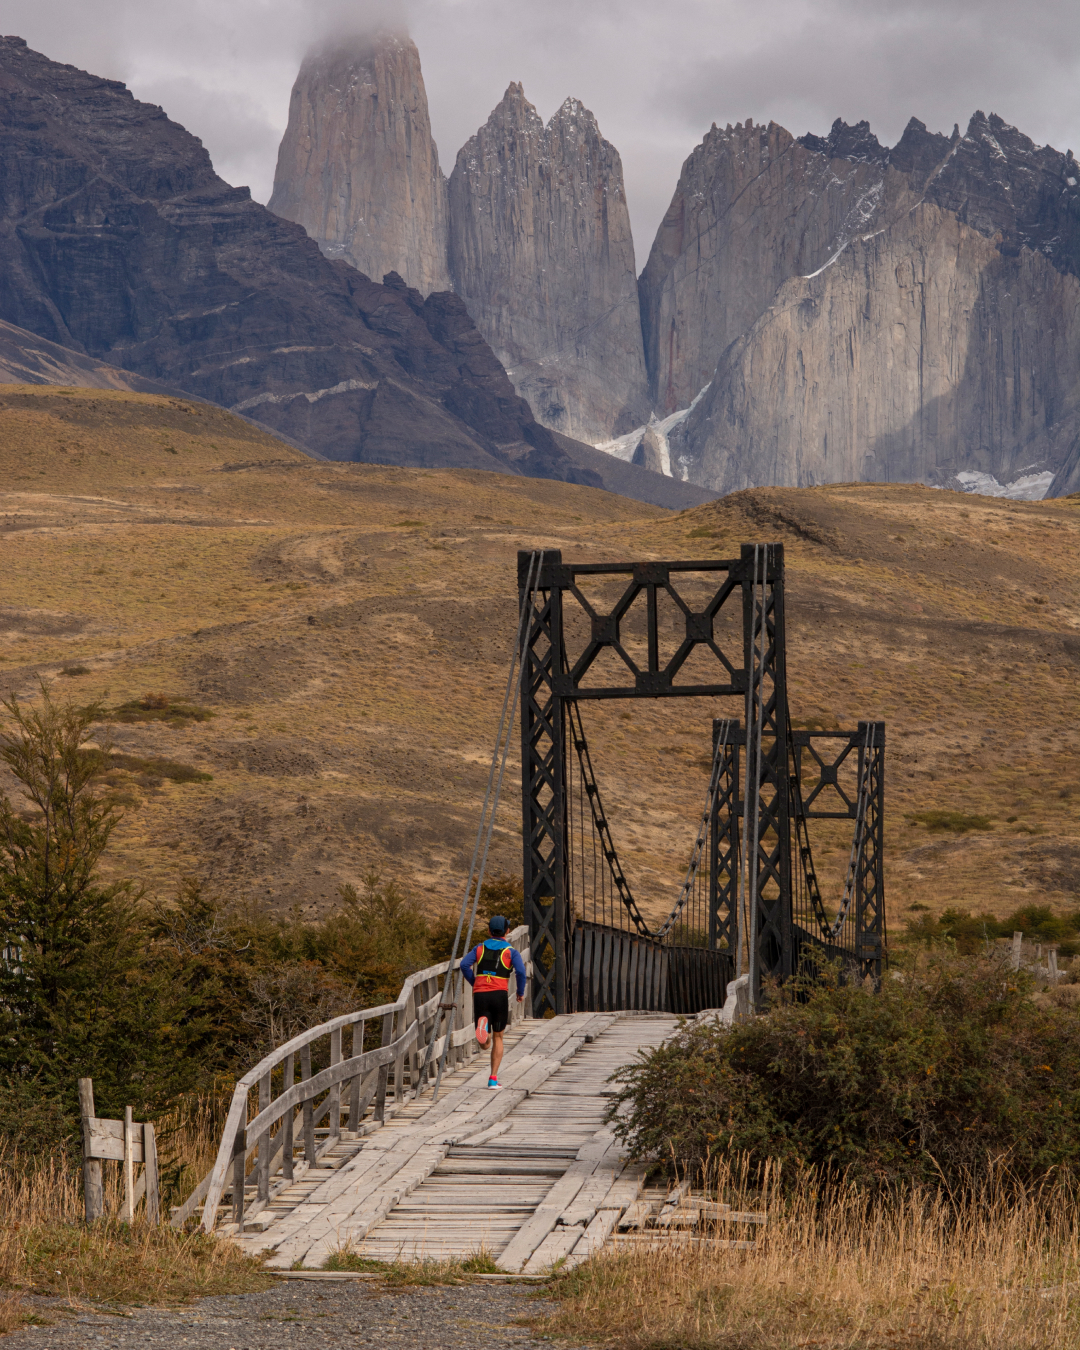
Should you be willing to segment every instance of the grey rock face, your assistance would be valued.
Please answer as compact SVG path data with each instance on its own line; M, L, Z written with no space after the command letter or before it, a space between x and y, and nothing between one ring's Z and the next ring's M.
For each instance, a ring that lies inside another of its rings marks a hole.
M619 154L601 135L594 116L576 100L568 99L545 126L518 84L512 84L485 124L459 152L450 180L450 268L455 285L476 323L541 423L581 440L599 441L627 431L647 420L648 408L633 246Z
M750 122L711 130L684 164L672 202L661 224L639 284L651 400L661 416L686 407L712 377L717 360L728 344L747 331L772 301L779 285L789 277L808 274L825 264L845 239L874 228L885 204L884 168L876 155L846 160L804 145L775 123L755 126Z
M365 41L340 42L306 57L292 91L287 129L281 143L270 210L303 226L328 257L343 259L377 281L392 270L423 295L450 288L447 260L446 184L432 135L418 50L409 38L387 33Z
M722 492L755 484L799 485L848 479L942 482L964 469L990 473L1005 482L1025 471L1058 470L1075 440L1079 398L1076 276L1080 271L1080 177L1071 156L1037 146L997 118L976 113L965 136L938 137L914 118L893 149L882 148L865 125L835 124L829 136L793 139L780 127L712 130L688 161L640 283L651 391L662 410L683 406L707 383L707 393L670 437L673 473Z
M1025 471L1057 470L1080 434L1080 281L1057 271L1046 257L1030 250L1008 258L988 239L937 206L923 203L882 230L854 242L814 278L792 278L781 285L764 315L723 353L705 397L670 437L673 471L720 493L757 485L805 486L836 481L918 481L942 484L961 470L989 473L1006 483Z

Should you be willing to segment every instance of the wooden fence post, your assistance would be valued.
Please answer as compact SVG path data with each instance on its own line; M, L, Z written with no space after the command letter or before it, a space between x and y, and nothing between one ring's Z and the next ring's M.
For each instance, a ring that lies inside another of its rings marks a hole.
M348 1121L350 1130L355 1133L360 1127L360 1106L361 1076L359 1073L350 1080ZM363 1053L364 1029L366 1022L362 1019L352 1025L351 1042L351 1057L355 1058Z
M152 1123L147 1122L142 1125L142 1137L145 1192L145 1216L148 1223L154 1225L158 1224L160 1217L160 1194L155 1130Z
M395 1085L394 1090L395 1102L404 1102L404 1077L406 1057L408 1052L403 1051L395 1062ZM414 1019L416 1003L414 988L407 997L405 1008L399 1019L398 1030L399 1037L409 1027Z
M123 1179L124 1185L123 1220L129 1224L133 1223L134 1215L133 1134L133 1111L131 1106L125 1106L123 1138Z
M242 1123L237 1128L233 1146L233 1217L242 1232L244 1219L247 1139L246 1124Z
M329 1133L331 1138L340 1138L340 1119L341 1087L340 1083L336 1083L331 1086L329 1093ZM330 1033L330 1065L334 1066L340 1063L342 1059L342 1031L339 1026Z
M258 1138L257 1185L257 1199L264 1201L269 1197L270 1157L272 1144L270 1126ZM271 1074L267 1073L259 1079L259 1112L264 1110L271 1104L272 1090Z
M1021 963L1023 932L1013 932L1012 942L1011 961L1011 967L1013 971L1019 971Z
M87 1224L101 1217L104 1208L101 1161L91 1157L90 1121L95 1115L92 1078L79 1078L78 1087L82 1132L85 1217Z

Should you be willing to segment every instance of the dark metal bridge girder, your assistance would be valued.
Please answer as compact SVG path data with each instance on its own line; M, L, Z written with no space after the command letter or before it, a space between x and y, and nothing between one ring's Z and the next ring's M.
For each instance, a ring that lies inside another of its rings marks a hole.
M526 594L533 554L519 552L519 598L531 608L522 669L523 858L526 920L532 933L534 1016L570 1011L574 915L571 911L567 842L568 719L573 704L588 700L701 696L741 698L749 734L738 731L723 754L710 849L710 947L737 950L739 861L746 850L755 862L748 875L750 973L756 996L763 979L790 977L797 963L792 894L790 757L795 749L812 751L817 733L792 732L788 725L785 654L783 545L743 545L739 558L615 564L565 564L559 552L545 552L534 587ZM858 917L872 924L883 914L879 848L869 850L860 868ZM723 647L716 622L735 596L741 597L741 651ZM673 650L662 654L658 602L662 595L683 626ZM600 578L623 583L621 594L605 613L584 591L583 583ZM707 600L691 604L679 588L687 574L716 575ZM568 599L587 617L587 636L570 650L564 619ZM645 641L629 648L623 635L632 607L644 596ZM687 678L683 667L698 648L712 658L714 679ZM883 778L879 769L875 782L875 839L879 841ZM602 654L613 654L602 683L594 679ZM809 801L811 808L826 784L827 768ZM848 815L847 800L834 816Z

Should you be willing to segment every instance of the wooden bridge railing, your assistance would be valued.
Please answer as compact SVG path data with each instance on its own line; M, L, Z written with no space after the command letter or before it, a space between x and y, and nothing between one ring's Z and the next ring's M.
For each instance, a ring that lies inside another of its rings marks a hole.
M235 1087L214 1166L186 1202L172 1213L172 1225L179 1228L203 1204L202 1229L213 1231L221 1201L231 1179L232 1219L243 1230L249 1162L253 1159L257 1193L245 1216L252 1219L271 1200L272 1178L281 1171L281 1186L293 1180L297 1143L303 1146L302 1168L310 1167L341 1139L343 1112L350 1132L356 1132L370 1107L375 1121L382 1122L392 1072L394 1101L403 1102L407 1078L410 1091L417 1092L434 1020L439 1016L442 978L451 964L446 960L407 977L396 1002L349 1013L305 1031L274 1050L240 1078ZM462 981L447 1062L453 1068L478 1051L473 1033L472 989ZM531 974L528 927L522 925L507 935ZM433 1082L446 1040L445 1032L435 1040L425 1082ZM380 1025L380 1045L364 1051L365 1028ZM526 1016L529 1003L510 998L511 1020ZM316 1147L316 1131L324 1118L326 1138ZM344 1059L344 1032L350 1031L349 1057ZM326 1067L313 1072L313 1065L325 1061Z

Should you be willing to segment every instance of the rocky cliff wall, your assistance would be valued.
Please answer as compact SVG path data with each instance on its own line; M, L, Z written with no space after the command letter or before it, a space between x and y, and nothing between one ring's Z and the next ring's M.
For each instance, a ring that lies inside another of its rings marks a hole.
M847 480L942 482L962 470L985 472L1006 483L1021 472L1058 469L1080 433L1080 281L1059 272L1045 255L1026 248L1011 258L980 232L962 223L956 214L924 202L878 232L855 240L816 275L786 280L758 321L723 353L706 395L669 437L675 473L720 493L763 484L802 486Z
M832 138L818 140L819 148L808 146L774 123L756 126L750 122L712 129L684 164L672 202L661 224L640 281L640 298L651 400L661 417L687 406L710 379L723 349L752 326L787 278L814 273L850 238L873 230L907 204L908 186L902 175L887 175L887 156L864 123L853 129L837 123Z
M765 483L798 484L854 479L940 482L963 470L992 474L1004 483L1026 470L1057 472L1068 455L1077 406L1076 279L1080 271L1080 174L1071 155L1036 145L999 118L975 113L964 135L935 136L914 118L893 148L881 147L864 122L852 128L837 120L829 136L794 139L777 126L713 129L687 162L640 283L651 395L663 411L686 406L704 385L706 394L670 437L674 472L719 491Z
M633 246L619 154L601 135L595 117L576 100L568 99L545 126L518 84L512 84L485 124L459 152L450 180L450 268L457 293L542 424L584 441L605 440L646 420L648 407Z
M287 129L281 143L270 210L303 226L328 257L343 259L378 282L392 270L424 295L450 287L447 259L446 183L432 135L418 50L409 38L385 33L367 41L339 42L305 58L292 91Z

